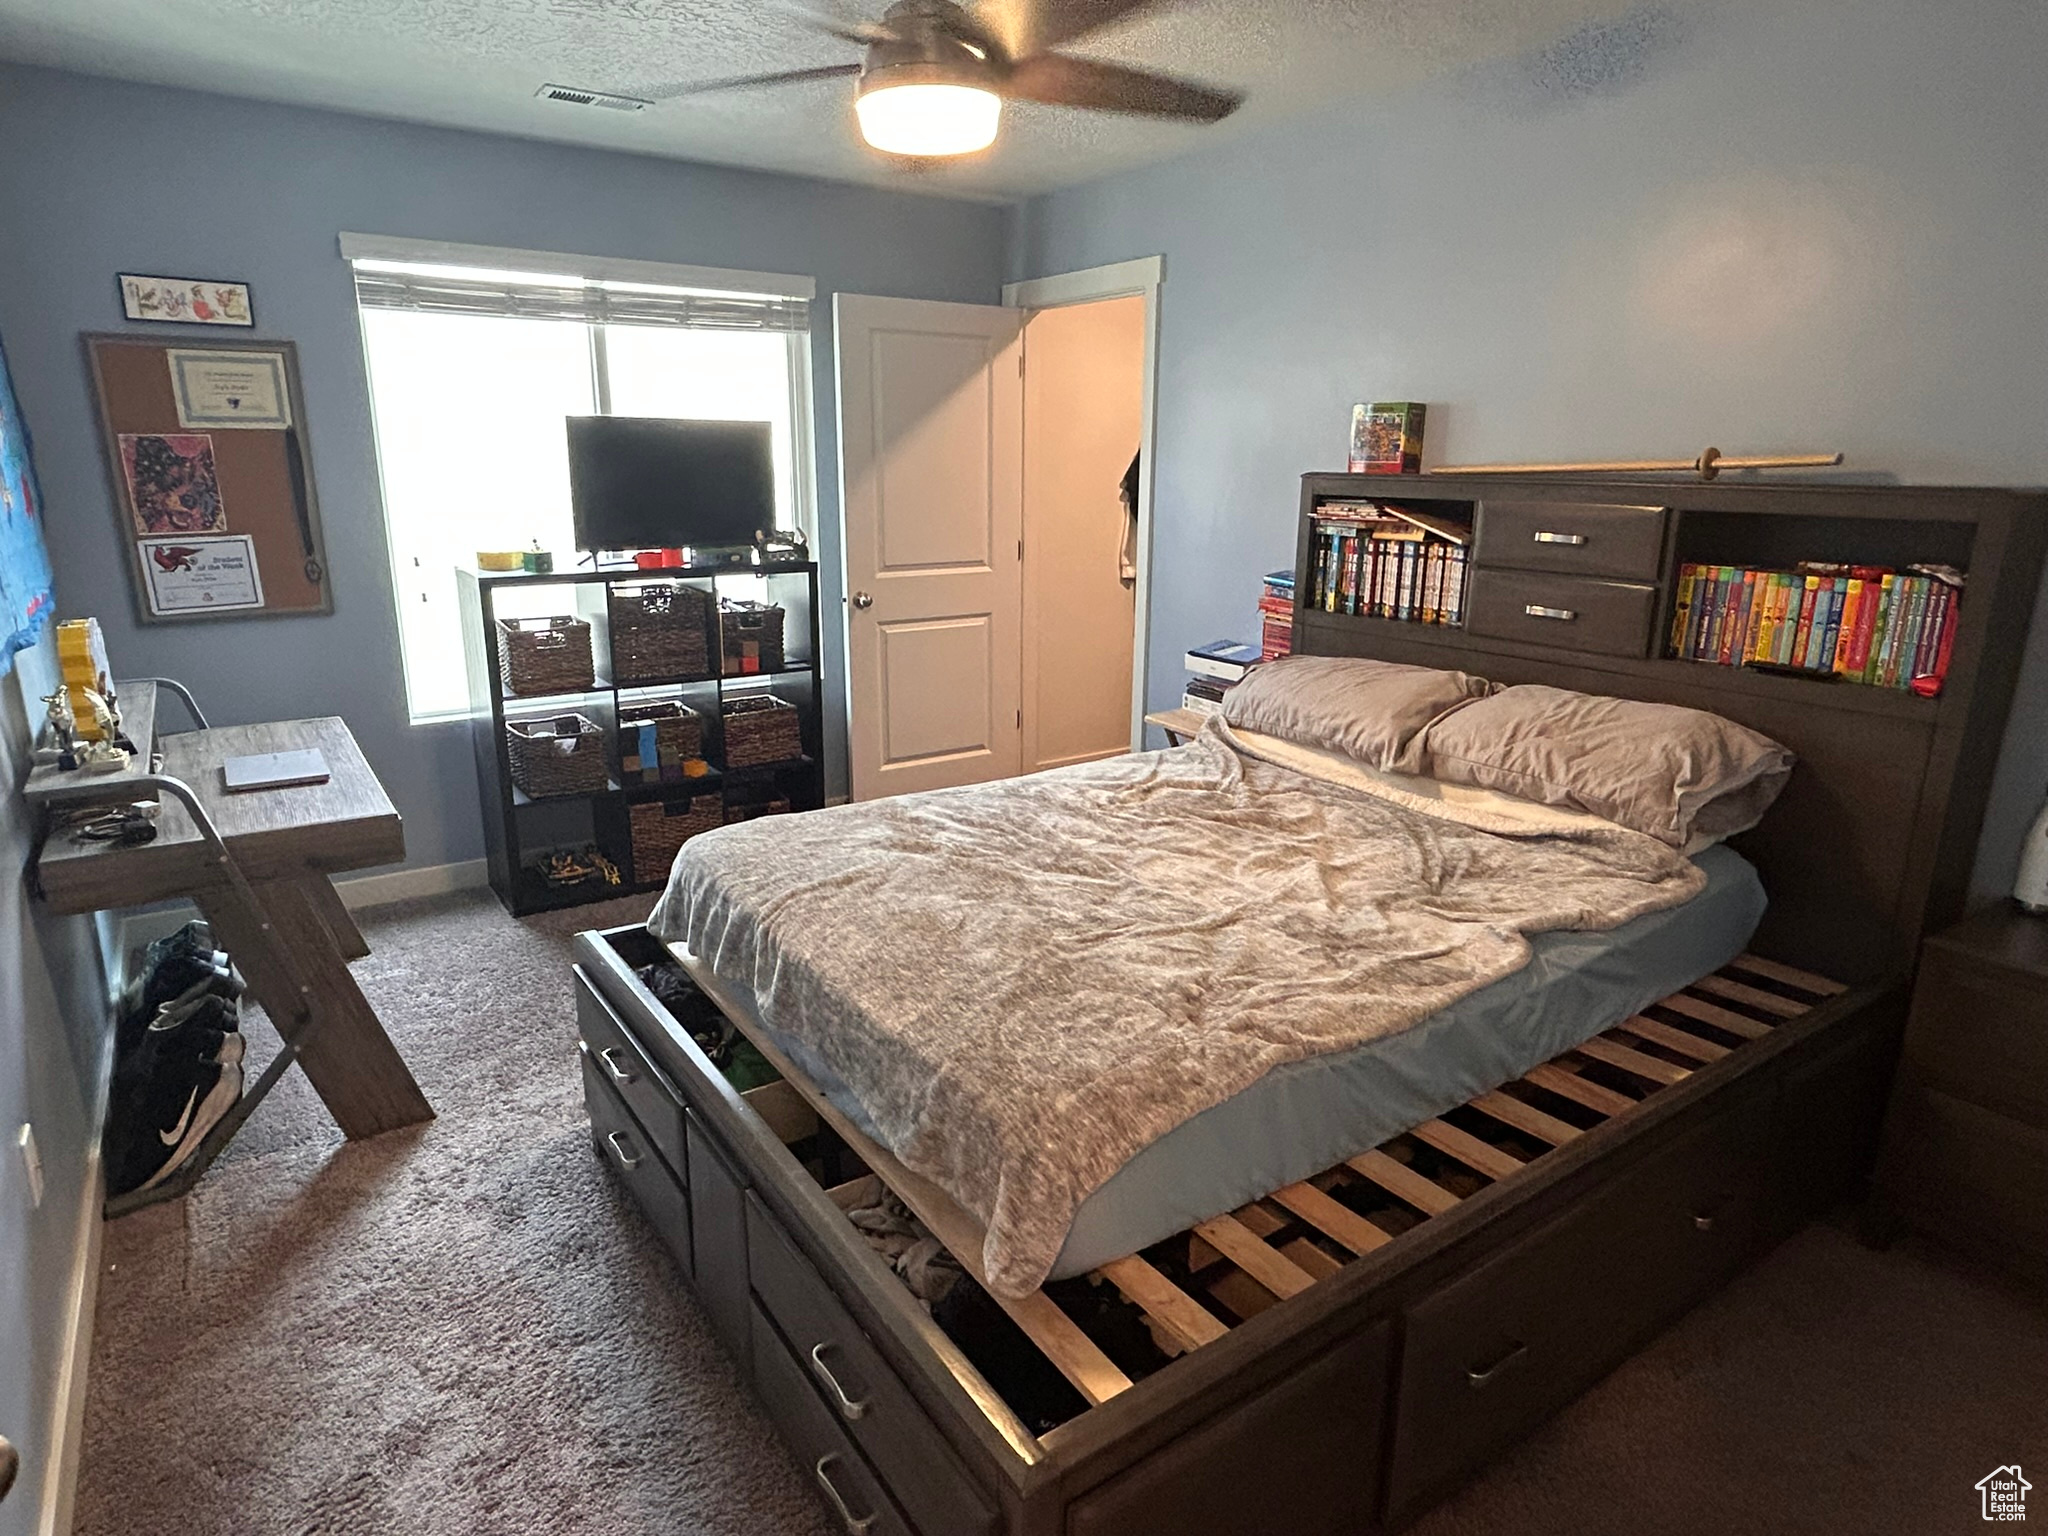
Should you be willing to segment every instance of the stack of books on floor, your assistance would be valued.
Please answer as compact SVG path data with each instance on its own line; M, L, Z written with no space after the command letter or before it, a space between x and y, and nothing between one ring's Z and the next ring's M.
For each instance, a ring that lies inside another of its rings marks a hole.
M1207 715L1220 709L1225 692L1262 660L1261 647L1238 641L1218 640L1187 651L1185 661L1189 676L1185 686L1181 707Z
M1291 654L1293 645L1293 608L1295 577L1292 570L1279 570L1267 574L1263 579L1263 589L1258 604L1262 630L1261 660L1270 660Z
M1950 567L1923 565L1897 572L1889 567L1802 562L1789 571L1688 563L1680 568L1671 639L1672 653L1679 658L1723 665L1776 667L1931 696L1938 693L1950 662L1959 616L1964 576Z
M1432 624L1461 624L1469 527L1428 510L1390 502L1324 502L1315 511L1313 585L1307 605L1329 612Z

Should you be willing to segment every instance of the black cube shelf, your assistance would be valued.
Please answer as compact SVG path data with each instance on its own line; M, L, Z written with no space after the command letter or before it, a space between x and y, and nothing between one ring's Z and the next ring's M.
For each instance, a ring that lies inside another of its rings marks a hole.
M737 567L622 568L537 575L458 570L473 741L491 885L509 911L517 917L662 888L668 869L634 867L633 806L659 804L668 819L690 815L692 826L741 819L769 808L816 809L824 803L818 571L813 561ZM705 667L700 673L620 684L615 678L610 637L611 590L671 581L704 592L712 599ZM544 615L570 615L590 626L593 673L590 687L562 693L512 694L502 679L498 621ZM506 729L508 721L541 720L578 714L599 726L604 757L604 785L563 794L531 795L514 783ZM672 698L703 716L703 756L710 771L699 777L642 781L622 770L620 707ZM721 707L734 699L772 697L793 710L800 753L773 763L727 766ZM783 610L782 665L771 670L725 674L718 600L763 602ZM537 870L552 854L595 849L618 870L619 884L596 878L568 886L549 884ZM717 796L716 821L698 799Z

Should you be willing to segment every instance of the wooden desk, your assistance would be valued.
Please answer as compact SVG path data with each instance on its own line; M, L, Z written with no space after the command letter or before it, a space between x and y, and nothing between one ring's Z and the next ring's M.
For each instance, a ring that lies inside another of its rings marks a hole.
M336 872L396 862L404 857L402 821L341 719L330 717L193 731L159 738L166 773L191 787L256 898L253 910L244 903L184 807L165 794L157 839L130 849L77 841L60 829L51 832L36 870L44 897L54 909L72 914L186 897L196 902L282 1034L297 1038L299 1063L346 1136L363 1137L433 1118L432 1109L347 968L369 950L329 879ZM321 750L331 774L327 783L230 794L224 788L221 765L229 757L309 747ZM135 699L123 688L124 727L139 744L148 738L155 700ZM107 785L118 796L118 776Z
M1169 746L1177 746L1197 735L1207 715L1184 707L1150 713L1144 716L1145 723L1159 728L1167 734Z

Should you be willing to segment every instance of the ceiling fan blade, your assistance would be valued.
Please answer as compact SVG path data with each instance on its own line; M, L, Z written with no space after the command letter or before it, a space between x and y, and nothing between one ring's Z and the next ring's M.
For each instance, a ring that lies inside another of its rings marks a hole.
M1155 7L1160 0L984 0L974 11L974 19L1000 39L1010 58L1019 60L1064 44L1136 12Z
M860 62L803 69L715 79L704 81L674 83L630 93L644 100L660 101L750 87L787 84L859 75L864 67Z
M864 45L892 38L894 34L887 28L877 23L853 20L791 0L769 0L772 8L817 30L844 40Z
M1044 52L1017 62L1000 90L1008 98L1201 122L1216 122L1231 114L1245 99L1242 93L1089 59Z

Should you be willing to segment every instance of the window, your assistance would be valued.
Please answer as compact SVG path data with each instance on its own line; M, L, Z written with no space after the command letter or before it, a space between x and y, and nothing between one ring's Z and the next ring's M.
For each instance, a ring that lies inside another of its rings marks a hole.
M410 715L415 722L462 717L470 706L455 572L480 550L543 547L565 565L573 548L564 417L596 413L771 422L775 451L778 523L810 532L808 280L495 252L480 253L492 266L457 264L468 250L344 235L343 252L354 260ZM562 598L535 592L546 612ZM748 292L757 282L782 291Z

